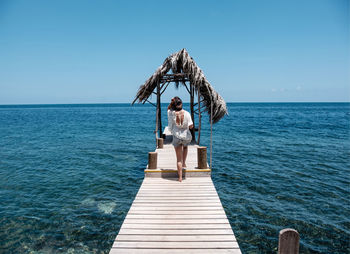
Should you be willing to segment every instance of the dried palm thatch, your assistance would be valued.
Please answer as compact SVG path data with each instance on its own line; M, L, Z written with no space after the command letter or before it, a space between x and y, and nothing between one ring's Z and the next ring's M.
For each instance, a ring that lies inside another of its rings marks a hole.
M211 108L211 104L213 107L213 123L217 122L227 113L227 109L226 104L222 97L216 92L207 80L202 71L184 48L166 58L163 63L147 81L140 87L138 91L135 99L132 104L134 104L138 99L138 102L145 102L152 94L158 83L160 83L162 78L166 74L171 70L173 74L184 73L194 87L196 92L200 91L200 95L205 106L205 110L210 116Z

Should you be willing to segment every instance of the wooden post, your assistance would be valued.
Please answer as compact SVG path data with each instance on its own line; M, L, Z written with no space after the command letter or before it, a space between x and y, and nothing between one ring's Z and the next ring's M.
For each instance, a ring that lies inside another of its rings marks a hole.
M159 133L158 137L161 137L162 135L162 129L161 112L161 93L160 84L158 80L157 87L157 107L158 119L157 117L158 121L158 129Z
M162 149L163 147L164 142L163 138L157 138L157 148Z
M149 152L148 155L148 169L157 169L157 152Z
M198 169L207 169L207 148L203 146L201 147L197 147L197 155Z
M190 81L190 106L191 116L193 123L193 128L190 130L192 135L192 141L195 141L195 129L194 112L194 87Z
M200 145L200 141L201 127L201 113L200 106L201 108L200 99L200 92L199 87L197 93L198 91L198 129L197 140L197 144Z
M300 238L299 234L296 230L289 228L288 228L281 230L279 233L278 253L279 254L299 254L299 242Z
M156 127L154 132L157 140L158 136L158 108L157 106L156 113Z

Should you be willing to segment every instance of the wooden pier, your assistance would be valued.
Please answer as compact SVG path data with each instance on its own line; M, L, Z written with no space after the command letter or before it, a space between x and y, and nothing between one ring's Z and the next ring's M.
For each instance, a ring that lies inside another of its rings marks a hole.
M241 253L240 249L212 181L210 169L197 169L197 145L190 145L188 149L187 168L184 172L184 179L181 183L177 181L176 160L174 148L170 143L169 134L166 127L164 134L168 134L163 149L156 149L158 156L158 169L145 169L145 178L113 244L110 253L190 253Z
M136 102L143 103L148 102L156 107L156 125L155 132L159 148L149 154L149 164L145 170L145 178L112 246L110 253L167 253L171 254L182 253L190 254L197 253L241 253L240 249L225 213L211 178L211 169L207 166L206 149L199 147L201 132L201 122L203 110L207 112L210 120L211 131L213 125L228 113L226 104L221 96L215 91L198 66L189 55L185 48L165 58L163 63L147 81L140 87L132 104ZM186 88L190 96L190 114L193 122L192 135L192 142L188 149L187 166L183 171L183 179L181 183L177 181L178 177L175 151L171 143L172 138L168 128L162 129L161 97L171 82L177 87L180 85ZM299 254L299 233L293 229L285 229L280 232L279 254L293 253ZM157 95L156 104L148 100L153 93ZM195 126L194 114L198 114L198 127ZM197 102L195 103L195 94L197 94ZM165 135L165 140L159 138ZM197 150L199 159L197 160Z

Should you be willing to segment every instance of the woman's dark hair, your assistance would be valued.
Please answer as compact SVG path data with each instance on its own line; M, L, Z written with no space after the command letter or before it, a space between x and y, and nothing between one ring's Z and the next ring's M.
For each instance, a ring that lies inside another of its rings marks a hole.
M168 110L174 110L173 107L174 102L174 98L172 98L170 104L168 106Z
M172 105L172 109L176 111L178 111L182 110L182 100L178 97L177 96L173 98L174 100L173 104Z

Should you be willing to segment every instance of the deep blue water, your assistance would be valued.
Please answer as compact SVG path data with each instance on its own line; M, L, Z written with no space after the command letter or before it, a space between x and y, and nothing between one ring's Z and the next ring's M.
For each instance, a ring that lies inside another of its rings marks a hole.
M143 170L147 162L147 152L154 150L155 109L151 106L132 106L125 104L98 104L94 105L36 105L0 106L0 253L107 253L143 179ZM213 180L243 253L276 253L279 230L289 227L297 229L301 237L301 253L350 253L350 103L235 103L228 105L229 115L214 126L213 159ZM202 145L209 145L209 130L208 119L204 118ZM164 110L163 124L167 125Z

